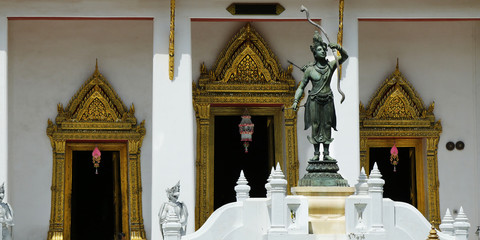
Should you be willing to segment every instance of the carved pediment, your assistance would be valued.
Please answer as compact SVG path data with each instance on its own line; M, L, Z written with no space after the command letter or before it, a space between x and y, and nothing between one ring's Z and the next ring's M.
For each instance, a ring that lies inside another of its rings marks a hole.
M399 70L397 65L395 71L385 80L380 88L376 92L365 109L360 103L360 115L361 127L431 127L435 126L441 128L440 122L435 122L435 117L433 113L434 107L433 101L428 108L425 107L422 100L411 85L402 74Z
M62 104L58 104L58 113L55 121L58 128L69 129L128 129L136 125L137 121L134 115L134 108L133 103L129 110L127 108L107 81L99 71L97 65L93 74L83 85L80 89L72 98L65 109Z
M201 76L198 83L200 89L212 92L272 92L289 91L295 87L295 81L292 76L292 66L288 67L286 71L283 70L277 58L261 36L255 30L248 22L232 39L221 53L212 69L209 71L203 63L201 67Z

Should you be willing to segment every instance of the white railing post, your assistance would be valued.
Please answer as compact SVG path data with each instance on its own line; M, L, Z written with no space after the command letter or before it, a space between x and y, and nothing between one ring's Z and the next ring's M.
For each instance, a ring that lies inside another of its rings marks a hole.
M454 225L453 227L454 220L451 214L449 209L447 208L446 212L439 227L443 233L447 234L451 236L454 236Z
M470 224L466 215L464 212L463 207L461 207L457 216L454 223L453 222L455 237L458 240L467 240L468 238L468 231L470 227Z
M242 169L239 178L236 183L238 184L234 187L234 189L236 192L236 196L237 202L244 201L244 200L249 198L249 192L251 188L250 187L246 178L245 178L243 170Z
M286 219L285 213L286 213L285 199L287 182L283 173L280 167L279 163L277 163L277 166L273 174L270 182L271 186L271 228L269 229L269 233L285 233L287 232L285 223Z
M371 232L376 233L374 232L380 233L385 232L383 221L383 188L385 181L381 178L382 176L380 172L376 163L375 163L367 182L369 187L369 194L372 199L372 206L376 206L371 208Z

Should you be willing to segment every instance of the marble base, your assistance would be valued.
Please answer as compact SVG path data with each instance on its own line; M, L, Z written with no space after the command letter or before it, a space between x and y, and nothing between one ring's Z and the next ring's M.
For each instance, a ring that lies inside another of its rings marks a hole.
M355 188L351 187L293 187L291 190L294 195L302 195L308 197L309 211L309 233L314 234L346 234L345 221L345 199L354 193Z

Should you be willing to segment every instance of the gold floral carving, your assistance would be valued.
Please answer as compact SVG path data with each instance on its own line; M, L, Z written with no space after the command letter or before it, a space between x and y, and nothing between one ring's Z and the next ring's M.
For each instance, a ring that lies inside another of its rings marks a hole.
M212 69L208 70L204 64L201 65L201 75L197 83L193 82L192 87L193 103L196 114L197 132L196 176L197 180L195 225L197 229L204 223L213 211L213 132L214 124L213 119L216 115L241 114L247 105L251 115L274 115L275 126L280 126L275 131L275 144L280 144L276 147L275 158L285 169L289 185L288 189L297 184L298 176L297 133L296 113L288 109L283 112L281 108L292 106L295 92L295 81L292 76L292 65L285 70L281 66L277 58L264 40L248 22L228 43L217 59ZM282 163L286 158L286 166Z
M140 150L145 133L144 120L139 125L134 115L135 110L133 105L127 108L107 81L99 71L97 65L93 74L72 98L65 109L61 103L57 105L58 114L54 122L48 119L47 134L51 142L53 152L52 195L50 225L47 239L69 239L70 220L70 197L68 193L72 186L68 186L71 182L71 171L66 170L71 167L71 157L65 156L69 153L66 148L79 142L100 142L105 145L105 141L113 141L115 145L122 141L125 148L125 157L124 170L122 170L122 181L126 181L125 185L129 190L123 197L126 203L123 207L124 214L129 219L125 219L127 238L135 236L139 239L146 239L146 234L143 226L140 164Z
M414 142L421 138L426 141L420 141L420 148L426 148L426 155L426 164L427 168L426 172L419 173L421 178L427 173L427 183L420 191L420 195L425 194L423 189L427 189L426 194L427 198L426 203L428 211L425 213L427 218L437 223L440 222L439 201L438 168L438 161L437 156L438 142L442 131L441 120L436 121L433 113L434 109L434 102L427 107L425 107L422 100L412 86L406 79L399 70L397 62L396 69L383 83L373 96L366 108L360 102L360 164L367 169L369 165L368 154L369 147L373 142L377 142L381 140L396 139L410 140Z

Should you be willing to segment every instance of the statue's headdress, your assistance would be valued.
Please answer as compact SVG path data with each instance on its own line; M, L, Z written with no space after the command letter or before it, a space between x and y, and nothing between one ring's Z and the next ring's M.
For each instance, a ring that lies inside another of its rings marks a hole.
M166 190L167 194L171 194L175 192L179 192L180 190L180 181L178 181L176 185L171 188L167 188Z
M313 43L312 47L316 48L318 46L322 46L325 50L327 47L327 45L323 40L320 33L317 31L315 31L313 37Z
M5 191L4 187L5 183L3 183L0 188L0 193L5 193Z

